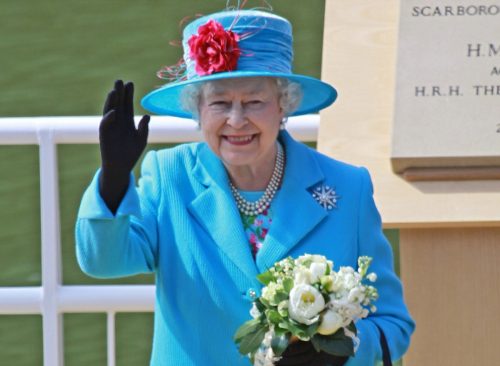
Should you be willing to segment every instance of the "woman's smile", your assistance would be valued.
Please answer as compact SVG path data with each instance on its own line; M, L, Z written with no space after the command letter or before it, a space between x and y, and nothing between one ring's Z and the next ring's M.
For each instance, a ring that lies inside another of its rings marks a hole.
M226 140L229 144L239 146L243 146L248 145L254 140L255 134L250 134L252 135L240 135L242 136L234 135L223 135L222 138Z

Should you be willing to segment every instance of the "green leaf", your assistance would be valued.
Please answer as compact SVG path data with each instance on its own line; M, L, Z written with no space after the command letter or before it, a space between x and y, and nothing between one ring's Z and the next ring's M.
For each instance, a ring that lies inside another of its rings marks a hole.
M261 297L260 296L259 301L265 308L267 308L271 307L271 305L269 301L263 297ZM262 312L262 310L258 310Z
M257 275L256 278L263 284L267 286L268 284L274 280L274 276L270 271L266 271Z
M304 260L302 263L303 266L309 268L313 261L312 259L306 259L308 260Z
M282 318L278 311L271 309L270 309L266 311L266 317L271 323L275 324L279 324L282 320Z
M347 327L347 329L354 333L356 336L357 334L357 329L354 322L351 322Z
M259 300L258 298L256 302L255 300L255 304L257 308L260 313L263 313L266 309L267 308L266 305L265 306L263 302L262 304L262 298L259 298Z
M288 300L289 296L290 295L286 292L282 291L277 291L272 298L271 301L272 304L277 306L279 303L285 300Z
M283 280L283 286L286 292L289 293L292 289L294 285L294 282L292 278L291 278L288 277Z
M303 338L308 336L307 331L307 326L298 324L294 322L290 319L284 319L279 325L282 329L286 329L292 333L292 335L294 335L300 338Z
M312 337L311 340L311 342L313 346L316 351L316 352L320 352L321 350L320 344L316 341L315 342L315 337Z
M253 333L261 326L261 322L257 319L253 319L246 322L240 326L233 337L236 343L239 343L241 340L243 338L249 334Z
M240 343L239 352L244 355L251 353L255 353L260 346L268 329L267 327L261 327L254 332L247 335L242 339Z
M289 344L290 335L288 332L284 333L280 332L276 332L275 336L272 339L271 343L271 347L276 356L281 356L288 346Z
M319 321L317 322L312 324L307 327L306 333L311 337L315 334L319 326Z
M319 349L327 353L338 356L354 356L354 346L353 342L351 338L346 336L342 333L337 332L333 335L327 336L316 334L311 340L315 349Z

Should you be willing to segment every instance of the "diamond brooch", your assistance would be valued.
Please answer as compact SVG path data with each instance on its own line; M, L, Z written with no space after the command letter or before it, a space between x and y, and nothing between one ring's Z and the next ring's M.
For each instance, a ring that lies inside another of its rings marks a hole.
M337 207L337 202L340 197L336 193L336 191L327 185L322 185L314 188L312 192L313 198L325 209L329 211Z

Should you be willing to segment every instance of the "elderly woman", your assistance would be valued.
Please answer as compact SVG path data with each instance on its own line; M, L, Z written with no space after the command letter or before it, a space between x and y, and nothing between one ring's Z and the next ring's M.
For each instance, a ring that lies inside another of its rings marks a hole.
M117 81L106 102L100 129L102 165L83 197L76 229L78 260L83 271L95 277L116 277L148 272L156 274L156 308L151 365L249 365L249 360L239 354L233 338L236 329L250 317L249 310L261 287L256 275L283 258L308 253L325 255L337 265L354 266L360 254L373 257L372 270L378 274L377 286L380 296L377 313L357 322L360 345L354 357L339 357L316 351L309 342L295 342L288 347L278 365L374 365L388 350L394 360L400 358L407 349L414 324L403 301L401 285L393 270L391 249L382 232L380 218L372 198L372 185L367 171L329 158L294 140L283 127L287 117L317 111L333 103L337 94L333 87L316 79L291 73L292 47L291 25L287 20L267 12L239 10L221 12L195 20L184 29L186 77L150 93L142 101L144 108L157 113L198 119L205 141L148 153L143 161L141 177L137 188L131 171L146 146L149 116L144 116L136 129L133 117L133 84Z

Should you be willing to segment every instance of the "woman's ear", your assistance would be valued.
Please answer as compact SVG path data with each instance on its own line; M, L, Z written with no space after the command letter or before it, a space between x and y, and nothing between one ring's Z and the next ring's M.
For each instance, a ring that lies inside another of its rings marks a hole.
M281 121L285 120L287 117L285 113L285 111L282 105L281 104L280 102L279 105L279 111L281 119Z

